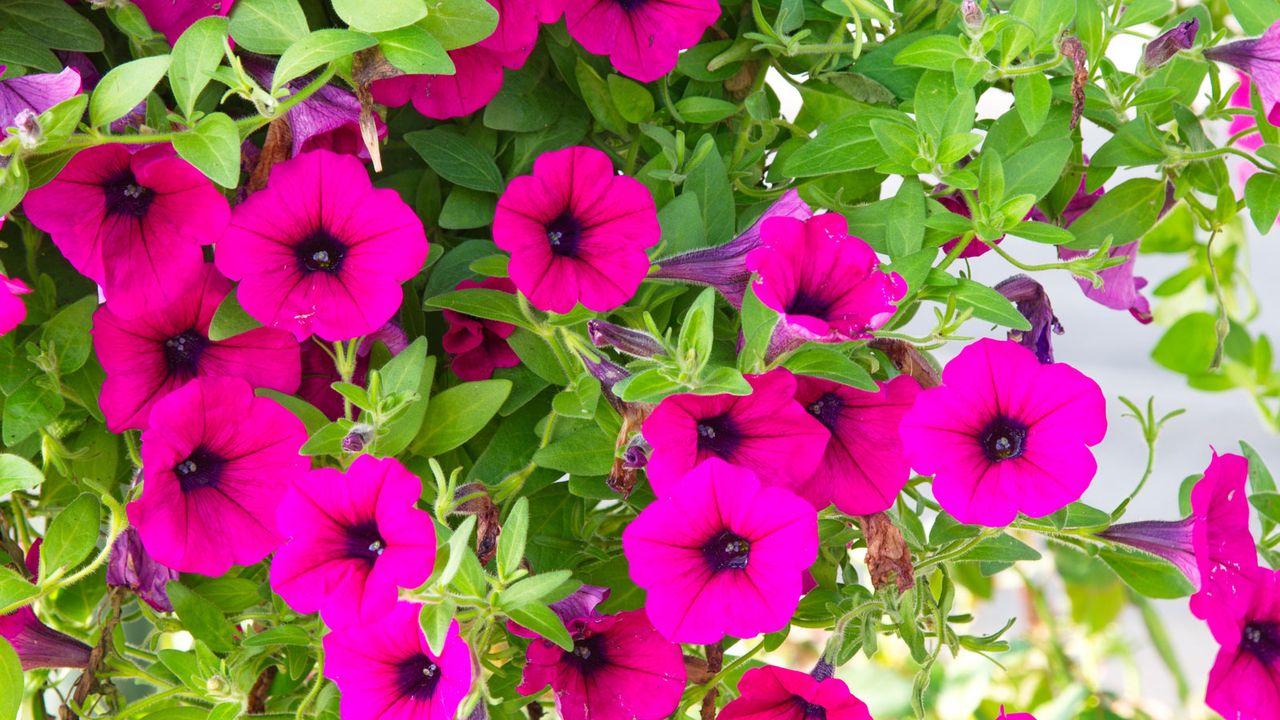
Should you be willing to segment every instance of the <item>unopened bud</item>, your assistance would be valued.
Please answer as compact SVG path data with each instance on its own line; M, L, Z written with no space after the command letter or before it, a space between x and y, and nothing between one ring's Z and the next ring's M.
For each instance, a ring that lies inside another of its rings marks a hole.
M1177 25L1153 39L1145 48L1142 61L1145 66L1152 69L1162 66L1180 52L1192 48L1199 26L1199 19L1193 18Z
M374 429L371 425L363 423L356 423L348 432L342 441L342 448L344 452L353 454L361 452L372 438Z
M38 115L30 109L22 109L16 116L14 120L20 145L25 150L35 150L42 140L43 134L39 121Z
M982 9L975 0L964 0L961 10L964 21L969 28L976 30L982 28L985 22L985 16Z

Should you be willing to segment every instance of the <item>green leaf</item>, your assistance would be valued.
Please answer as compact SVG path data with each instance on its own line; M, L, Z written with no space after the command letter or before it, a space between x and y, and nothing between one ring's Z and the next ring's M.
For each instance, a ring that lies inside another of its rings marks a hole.
M1008 299L990 287L966 278L958 278L958 285L953 289L960 309L972 308L974 317L1017 330L1030 330L1031 326L1029 322Z
M1035 143L1015 153L1002 163L1005 182L1005 197L1009 198L1024 194L1033 195L1037 200L1048 194L1060 177L1072 152L1073 145L1070 139L1058 138Z
M1031 221L1024 221L1008 230L1008 234L1035 242L1056 245L1061 245L1071 242L1074 238L1070 231L1055 225Z
M62 63L45 45L15 27L0 28L0 63L8 65L17 65L49 73L57 73L63 68Z
M985 152L980 155L978 174L979 184L977 192L979 202L993 206L999 206L1007 196L1004 170L1002 158L996 152Z
M784 366L796 374L818 377L872 392L877 390L878 386L864 367L838 350L820 347L809 347L796 352L784 362Z
M983 540L958 559L963 561L1002 562L1034 561L1040 559L1041 555L1037 550L1009 535L1002 533Z
M506 611L509 618L519 624L537 633L542 637L552 642L567 652L573 650L574 642L564 625L554 611L543 605L530 605Z
M1052 90L1046 76L1038 73L1018 76L1013 85L1014 107L1029 135L1035 136L1043 126L1047 117L1052 98Z
M174 45L169 72L169 82L179 109L184 117L190 117L199 96L211 79L212 74L219 66L225 54L224 50L229 31L229 21L224 17L215 15L198 20L182 34Z
M416 437L422 426L429 403L429 395L433 384L437 360L436 356L426 356L427 348L426 338L420 337L382 368L383 392L415 391L420 399L412 404L389 424L377 441L376 450L378 456L387 457L398 455Z
M698 124L713 124L729 118L738 112L739 106L730 102L714 98L695 96L690 96L677 101L675 105L677 111L687 123Z
M503 524L498 540L498 547L496 555L500 577L508 577L518 570L525 553L529 523L528 498L520 497L512 507Z
M1247 459L1249 466L1248 475L1250 488L1253 493L1266 492L1272 492L1276 490L1276 485L1272 474L1255 448L1245 441L1241 441L1240 444L1243 456ZM0 473L1 478L4 473Z
M448 556L442 570L435 580L436 584L444 586L449 584L453 579L458 571L465 556L472 554L469 541L476 525L476 519L475 515L468 515L463 520L450 536L446 544Z
M1196 312L1185 315L1177 320L1165 333L1158 342L1152 352L1152 358L1161 365L1175 372L1187 375L1195 375L1206 372L1212 362L1217 345L1216 318L1207 312Z
M101 520L101 506L96 496L86 493L78 497L61 512L53 517L40 549L40 578L48 577L58 569L72 570L92 552L98 539Z
M426 1L421 0L332 0L333 8L340 18L353 28L370 32L390 31L416 22L427 16L428 12Z
M1280 212L1280 176L1268 173L1258 172L1251 176L1246 183L1244 194L1245 202L1249 208L1250 215L1256 228L1263 234L1269 233L1276 223L1277 216Z
M64 376L73 373L83 367L88 359L92 349L91 335L92 319L98 305L96 295L89 295L64 307L52 318L46 322L41 332L41 344L47 346L57 360L59 371Z
M303 76L316 68L377 44L377 39L369 34L347 30L328 28L315 31L290 46L281 56L272 77L272 91L283 87L290 81Z
M455 187L448 193L438 219L440 226L445 229L460 230L485 227L491 224L496 204L495 194L477 191L464 187Z
M572 574L570 570L556 570L528 577L517 582L499 593L498 600L498 605L508 612L513 609L522 608L549 597L554 591L571 578Z
M40 115L39 121L44 133L37 152L44 153L53 152L62 148L77 128L83 116L90 97L85 94L79 94L57 104Z
M43 473L29 461L19 456L11 454L0 454L0 497L17 490L30 490L39 486L45 479Z
M237 0L230 16L230 33L237 45L252 52L270 55L279 55L308 34L309 30L306 17L297 0Z
M11 605L35 597L38 593L37 588L11 568L4 566L0 566L0 605Z
M749 284L745 293L741 313L741 323L744 336L744 342L738 358L738 369L744 372L754 372L763 360L775 327L779 321L778 313L764 304L757 296L753 286Z
M233 638L231 626L220 610L208 600L177 581L170 581L166 587L167 593L184 628L215 652L222 653L230 651L233 647Z
M925 232L925 218L926 204L923 189L918 180L909 178L904 180L889 206L889 212L893 220L886 228L886 244L889 256L895 258L914 253L922 249Z
M1228 0L1227 4L1231 10L1232 14L1240 24L1246 34L1255 36L1264 34L1273 23L1280 19L1280 5L1272 0Z
M405 27L389 31L375 33L385 57L395 67L410 74L453 75L456 71L455 65L437 38L420 25L410 25Z
M476 190L500 194L505 188L502 175L491 154L481 149L466 137L451 129L443 127L406 133L404 138L426 163L442 177L452 183Z
M247 635L241 644L246 647L260 647L283 646L311 647L311 640L309 633L301 627L286 625L270 628L258 633Z
M608 130L618 135L626 135L628 131L628 123L618 111L609 92L608 85L593 68L582 59L578 57L574 70L574 78L579 86L582 98L593 117Z
M950 74L957 59L969 57L959 38L953 35L930 35L912 43L894 57L894 64L912 66L941 71Z
M60 0L4 0L0 5L0 26L11 26L36 39L49 48L62 50L95 53L103 50L104 44L101 33L90 21Z
M213 113L201 119L191 132L177 133L171 142L177 153L220 186L233 189L239 184L241 165L241 138L235 122L224 113Z
M0 718L7 720L18 717L24 698L24 678L19 657L7 640L0 638Z
M450 629L452 625L457 608L456 602L451 598L447 597L440 601L424 604L420 610L419 621L430 650L437 655L441 654Z
M1070 230L1075 237L1071 247L1077 249L1088 249L1100 247L1107 237L1112 237L1112 247L1123 245L1139 238L1154 225L1165 198L1165 181L1148 178L1136 178L1129 180L1110 190L1100 197L1095 205L1072 223Z
M54 421L65 407L65 402L60 394L42 385L43 377L34 377L27 380L8 397L3 409L3 427L2 438L5 445L12 446L28 437L37 430Z
M126 115L145 99L165 75L169 67L171 59L169 55L159 55L139 59L116 66L103 76L93 93L90 102L90 118L92 127L102 127Z
M611 73L606 80L614 105L622 117L629 123L639 123L648 119L654 111L655 107L653 97L643 85L633 80ZM677 104L677 109L684 113L683 109Z
M733 191L724 161L710 135L705 135L699 140L694 154L698 155L700 150L707 148L702 154L703 158L689 173L682 187L697 196L706 232L706 241L710 244L719 244L733 238L736 226L736 209Z
M1267 492L1254 492L1248 499L1250 504L1265 518L1273 522L1280 522L1280 494L1273 491Z
M447 51L476 44L490 36L497 27L499 17L496 9L486 0L427 0L428 11L423 24L441 43Z
M820 130L815 137L802 145L782 162L781 172L788 177L811 177L872 168L885 161L887 157L871 128L867 119L861 116L852 116L832 124Z
M1163 161L1167 154L1161 139L1146 117L1122 125L1093 155L1090 161L1090 165L1110 167L1134 167L1157 164Z
M1195 586L1175 566L1161 558L1126 548L1110 547L1101 549L1099 556L1124 582L1137 592L1149 598L1170 599L1186 597L1195 591Z
M425 457L434 457L460 446L481 430L497 413L511 391L512 383L508 380L495 379L461 384L439 393L430 400L428 417L410 447L411 453Z
M321 428L330 423L323 412L310 403L295 396L287 395L268 388L259 388L254 391L257 396L269 398L280 404L301 420L306 428L308 434L313 434Z
M571 432L537 451L533 457L533 462L539 466L575 475L593 476L607 474L612 466L615 440L593 423Z
M536 329L520 309L519 301L514 294L492 289L478 288L471 288L447 292L425 300L425 306L452 310L465 315L504 322L531 330Z
M209 333L209 339L216 342L230 338L264 326L248 314L239 303L234 290L224 298L219 305L211 321Z

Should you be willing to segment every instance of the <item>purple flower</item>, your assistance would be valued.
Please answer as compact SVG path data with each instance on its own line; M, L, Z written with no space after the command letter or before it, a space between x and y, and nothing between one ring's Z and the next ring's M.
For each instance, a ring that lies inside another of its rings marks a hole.
M1193 532L1196 520L1194 514L1180 521L1144 521L1116 524L1099 533L1100 537L1141 550L1164 559L1174 565L1194 584L1198 584L1200 576L1193 545Z
M657 261L659 268L650 275L655 279L677 280L716 288L735 308L741 305L751 273L746 264L746 255L761 245L761 228L766 220L776 217L787 217L803 221L813 217L813 211L800 197L797 191L789 190L776 201L745 231L732 240L719 246L690 251Z
M24 671L41 668L85 668L89 663L90 648L83 643L43 624L36 616L30 606L25 606L7 615L0 615L0 636L8 642L19 656L21 666ZM27 552L24 563L28 575L34 577L37 573L41 540L36 540Z
M1237 41L1205 49L1204 54L1206 58L1230 65L1250 75L1257 86L1265 106L1270 107L1280 103L1280 21L1276 21L1261 37Z
M328 84L288 111L287 116L292 133L292 146L291 155L296 156L311 149L323 149L368 159L370 154L363 140L360 128L361 105L353 93L336 85ZM244 56L243 63L245 70L259 83L270 86L275 68L264 58L256 56ZM315 79L313 74L285 83L291 93L296 93ZM375 113L374 119L380 139L387 136L387 127Z
M166 590L167 583L178 579L180 573L159 563L146 552L137 529L131 526L118 536L112 549L106 575L107 586L124 587L132 590L144 601L158 612L173 612L173 607Z
M603 320L593 319L587 322L588 335L596 347L611 347L623 353L641 358L649 358L666 354L666 350L658 340L648 333L623 327Z
M1163 65L1183 50L1190 49L1193 44L1199 28L1199 21L1196 17L1178 24L1155 38L1146 46L1143 56L1143 64L1149 68L1157 68Z
M61 102L78 94L81 89L81 76L73 68L64 68L61 72L54 74L36 74L0 80L0 139L3 139L4 128L14 127L17 117L22 110L29 110L37 114L42 113ZM5 66L0 64L0 75L5 71Z
M1050 363L1054 362L1052 343L1052 334L1062 335L1065 330L1054 313L1047 292L1038 282L1025 275L1018 274L996 284L995 289L1016 305L1019 312L1028 320L1032 327L1029 331L1009 330L1008 338L1021 344L1034 352L1041 363Z

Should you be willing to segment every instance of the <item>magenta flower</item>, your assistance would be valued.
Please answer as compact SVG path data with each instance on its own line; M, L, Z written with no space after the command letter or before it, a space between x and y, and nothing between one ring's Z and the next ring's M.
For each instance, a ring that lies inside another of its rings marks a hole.
M219 242L214 259L220 272L239 283L237 296L246 311L264 325L290 330L300 342L313 334L334 342L369 334L387 323L399 308L403 296L401 284L416 275L427 257L428 245L421 220L393 189L374 189L362 164L353 157L318 149L272 167L267 186L237 206L225 237Z
M153 311L156 306L174 302L200 274L204 259L200 246L220 240L229 220L228 201L202 173L174 154L170 146L152 146L135 153L122 144L91 147L76 154L53 181L26 194L23 207L32 224L45 231L76 270L101 285L116 314L131 318Z
M923 390L901 424L902 439L913 468L920 474L933 475L933 493L941 507L962 523L996 527L1010 524L1020 512L1034 518L1050 514L1078 499L1093 479L1098 465L1089 448L1101 442L1106 432L1105 399L1097 383L1066 363L1041 364L1032 352L1012 341L981 339L965 347L942 371L942 386Z
M1008 330L1008 339L1016 341L1036 354L1038 360L1043 363L1052 363L1054 359L1052 344L1052 335L1063 335L1064 329L1054 312L1048 294L1040 283L1026 275L1019 274L1010 277L994 286L995 290L999 292L1016 305L1019 312L1027 319L1031 326L1030 331Z
M498 10L499 21L494 33L479 43L480 47L495 53L502 66L511 69L518 69L522 67L535 46L540 25L555 23L563 12L564 0L487 0Z
M370 154L364 142L360 128L361 105L353 93L334 84L327 84L305 100L287 111L287 117L292 136L292 155L296 156L311 150L321 149L368 159ZM241 55L242 63L246 71L260 84L270 87L275 68L267 59L254 55ZM289 81L286 86L291 93L296 93L315 79L312 74ZM387 136L387 126L375 112L373 116L379 139Z
M300 366L298 344L287 332L261 327L221 341L209 340L209 327L217 308L233 286L208 263L198 270L182 294L170 304L158 307L153 312L127 320L114 313L114 299L96 311L93 330L95 350L107 375L99 401L110 431L118 433L130 428L146 429L151 408L162 398L195 377L221 376L242 378L254 387L267 387L290 395L299 388Z
M456 622L452 623L440 654L431 651L419 624L420 605L402 602L373 622L335 630L324 637L325 675L336 683L341 693L340 712L343 720L448 720L455 717L458 707L470 688L473 674L470 650L460 636Z
M36 616L31 606L26 606L6 615L0 615L0 634L13 648L19 657L21 666L24 671L43 668L83 668L88 666L91 648L78 640L45 625ZM43 540L37 539L30 547L23 561L28 576L35 577L38 571L40 546Z
M308 437L302 422L275 401L254 396L250 384L239 378L199 377L169 394L153 406L148 429L142 433L143 496L127 505L129 521L137 528L147 552L159 563L177 571L216 576L224 573L233 565L251 565L263 559L283 542L276 528L276 511L288 487L306 473L310 460L297 453Z
M640 609L612 615L596 615L593 610L582 615L562 616L574 642L573 651L566 651L545 639L535 638L527 648L522 683L516 688L521 695L537 695L549 684L554 692L557 714L564 720L661 720L675 712L685 686L686 674L680 645L664 640Z
M151 28L163 34L170 45L173 45L185 30L198 20L210 16L227 16L230 12L235 0L133 0L133 4L138 6Z
M27 314L26 305L18 296L31 293L31 289L19 278L10 278L0 274L0 337L12 331L25 320ZM2 225L2 218L0 218L0 225Z
M789 371L779 368L763 375L746 377L753 391L748 396L679 394L665 398L643 423L642 434L652 447L647 467L650 484L659 496L671 494L685 475L706 459L717 458L752 471L769 484L793 487L810 477L822 461L830 434L796 399L796 379Z
M764 666L749 670L742 676L738 686L740 696L726 706L718 717L723 720L873 720L866 705L851 693L843 681L830 677L820 680L806 673L773 666Z
M179 579L179 573L158 563L146 552L137 529L131 526L119 535L113 545L106 572L106 582L108 586L130 588L142 600L159 612L173 612L173 607L167 593L167 583Z
M532 175L513 178L498 202L493 225L493 238L498 247L511 254L509 273L514 284L538 309L566 314L579 302L592 311L606 312L621 306L633 296L650 268L646 249L658 243L660 234L655 205L649 190L633 177L617 176L607 155L593 148L573 147L543 154L535 161Z
M271 568L271 586L293 609L301 613L319 612L330 627L357 625L385 615L395 609L399 587L416 588L428 580L434 567L436 543L432 516L414 507L422 491L421 481L393 458L379 459L363 454L343 473L331 468L316 469L296 481L285 495L278 512L278 530L290 540L276 552Z
M670 491L644 509L623 531L623 546L632 580L647 591L646 614L664 637L674 642L706 644L720 641L724 635L745 638L778 630L788 622L799 602L803 574L817 557L816 511L805 501L782 487L762 487L756 473L713 458L695 467Z
M1280 20L1269 27L1261 37L1242 40L1206 48L1203 55L1211 60L1227 64L1249 75L1258 85L1258 90L1265 107L1275 108L1280 102Z
M1256 567L1246 572L1244 584L1237 592L1214 598L1211 605L1209 626L1220 648L1209 674L1206 702L1209 707L1230 720L1270 720L1280 714L1280 573L1269 569Z
M677 64L679 52L697 44L705 30L719 19L720 7L717 0L567 0L564 12L568 33L590 53L610 56L613 66L622 74L643 82L651 82L670 72Z
M658 266L651 277L655 279L667 279L714 287L735 307L740 307L752 272L745 265L748 254L761 245L761 229L765 221L775 217L787 217L805 221L813 216L813 210L800 197L795 189L787 191L765 210L763 214L745 231L732 240L719 246L694 250L657 261Z
M442 338L442 348L451 355L451 369L461 380L470 381L489 379L496 368L510 368L520 364L520 359L505 341L515 331L515 326L508 323L471 317L458 312L445 309L443 315L448 327ZM487 278L481 281L462 280L455 289L485 288L511 293L515 293L515 285L507 278Z
M449 51L448 55L455 66L455 75L404 75L375 81L371 88L376 102L392 107L400 107L411 102L416 110L425 117L442 120L469 115L485 106L501 89L504 77L502 61L497 54L480 46L472 46Z
M1229 106L1236 108L1251 108L1251 82L1248 75L1237 71L1239 82L1229 101ZM1253 114L1238 114L1233 116L1228 130L1232 136L1257 126L1257 122ZM1255 151L1264 144L1261 135L1255 132L1239 138L1235 143L1247 150ZM1240 162L1236 169L1241 184L1258 171L1257 166L1247 160ZM1280 103L1271 106L1268 116L1269 122L1273 125L1280 125Z
M793 489L820 510L833 503L841 512L851 515L870 515L890 508L910 477L910 466L903 451L899 428L902 418L911 407L921 388L911 376L902 375L880 385L879 391L872 393L823 379L802 376L797 378L796 400L830 432L830 440L816 470Z
M827 213L803 222L789 218L773 218L763 223L761 235L764 244L747 256L747 267L759 275L753 286L759 300L782 315L770 344L769 356L775 356L809 342L836 343L869 337L870 331L880 328L892 317L907 288L900 276L879 270L880 261L873 250L864 242L847 234L847 222L841 214Z
M15 126L17 115L25 110L41 114L59 103L76 95L81 92L81 75L74 69L68 67L57 73L27 75L0 80L0 139L4 139L4 129ZM5 66L0 63L0 75L5 71Z
M1007 713L1002 704L1000 714L996 720L1036 720L1030 713Z
M342 380L331 353L314 341L303 341L301 345L302 378L297 395L319 409L331 420L335 420L343 415L344 407L342 396L332 389L332 383ZM400 327L393 323L389 323L363 339L358 348L356 364L351 382L362 386L366 383L371 353L375 344L381 341L393 357L409 346L408 338Z

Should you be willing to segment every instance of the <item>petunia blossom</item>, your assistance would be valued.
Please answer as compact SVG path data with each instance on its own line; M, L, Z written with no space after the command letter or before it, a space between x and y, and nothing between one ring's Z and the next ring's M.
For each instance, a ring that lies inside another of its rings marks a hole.
M399 308L404 294L400 285L418 273L427 257L428 243L420 219L394 190L374 188L363 165L354 157L317 149L273 166L267 185L237 206L225 237L218 244L214 259L220 272L239 283L237 297L246 311L264 325L290 330L300 342L313 334L330 341L346 340L371 333L387 323Z
M251 565L263 559L284 541L276 528L276 512L286 490L306 473L310 460L298 454L308 435L300 419L273 400L254 396L250 384L239 378L199 377L169 394L152 408L148 429L142 433L143 493L127 506L129 520L138 530L146 551L159 563L177 571L219 576L233 565Z
M1209 675L1205 701L1208 706L1228 720L1272 720L1280 711L1280 572L1255 566L1245 574L1243 584L1237 591L1213 598L1208 607L1210 630L1220 647Z
M870 515L890 508L910 477L910 467L903 450L899 429L902 418L911 407L921 387L911 376L901 375L881 384L877 392L869 392L824 379L801 376L797 378L796 400L829 431L831 436L817 470L794 487L794 491L820 510L833 503L841 512L851 515Z
M565 2L565 17L568 33L590 53L609 56L614 67L622 74L642 82L651 82L670 72L677 64L679 52L696 45L706 30L719 18L721 9L717 0L572 0Z
M868 337L870 331L880 328L892 317L907 288L899 274L880 271L880 259L865 242L847 234L847 221L841 214L828 213L803 221L782 217L766 220L761 229L762 245L747 256L747 267L758 275L752 287L761 301L781 315L769 347L769 358L793 349L807 342L835 343Z
M642 434L652 447L647 466L650 483L659 497L672 492L686 474L707 458L716 458L753 471L766 483L792 487L810 477L822 460L831 433L795 399L796 379L789 371L779 368L763 375L746 377L753 391L747 396L678 394L664 398L643 423Z
M179 579L178 572L159 563L146 552L136 528L131 526L125 529L117 538L112 548L106 571L106 584L111 587L122 587L131 589L142 600L158 612L173 612L173 606L167 592L168 583Z
M325 85L301 102L288 110L286 115L291 133L291 155L295 156L314 149L322 149L369 159L370 153L364 142L360 127L361 106L355 95L347 89L331 83ZM241 56L244 69L259 83L269 87L274 73L274 67L266 58L246 54ZM285 84L290 93L296 93L313 81L316 77L308 75L290 81ZM386 138L387 127L378 114L373 115L378 138Z
M1122 264L1104 269L1098 272L1103 284L1096 288L1089 279L1075 278L1086 296L1104 306L1113 309L1130 311L1134 318L1145 324L1153 321L1148 300L1140 292L1147 283L1146 279L1134 275L1139 245L1138 241L1110 248L1108 255L1112 258L1123 257L1127 259ZM1091 193L1086 190L1085 181L1082 177L1079 187L1062 212L1061 219L1063 227L1068 227L1079 217L1091 208L1106 191L1101 187ZM1072 249L1060 245L1057 250L1060 260L1071 260L1086 256L1090 251ZM1043 222L1044 218L1037 210L1033 210L1032 217Z
M7 615L0 615L0 637L9 643L18 656L23 671L45 668L85 668L89 665L91 648L80 641L50 627L41 622L29 604ZM37 539L28 550L23 563L28 575L34 579L38 571L41 540Z
M436 543L432 517L415 506L422 491L422 482L395 459L361 455L343 472L329 468L316 469L293 483L278 508L278 528L290 540L276 552L271 568L271 586L294 610L303 613L319 612L330 627L365 624L395 609L399 588L417 588L429 578L434 566Z
M706 644L720 641L726 635L747 638L781 629L793 615L800 599L803 572L816 560L818 535L815 510L801 498L784 488L763 486L755 473L712 457L685 475L671 492L649 505L624 529L622 541L631 579L646 592L646 614L662 635L673 642Z
M45 231L75 269L102 286L116 314L132 318L153 311L155 307L175 301L200 275L204 261L201 246L221 240L230 216L227 200L200 171L178 157L168 145L151 146L136 152L123 145L101 145L78 152L52 182L30 191L23 201L24 212L35 226Z
M1280 21L1276 21L1260 37L1246 39L1205 48L1203 54L1208 59L1227 64L1249 75L1257 85L1259 93L1265 107L1275 108L1280 102Z
M511 69L518 69L522 67L535 46L541 24L555 23L563 12L564 0L487 0L498 12L499 20L494 32L477 45L482 48L493 52L502 66Z
M19 278L10 278L0 274L0 337L16 329L25 319L27 314L26 304L18 296L32 293L31 289Z
M465 381L485 380L491 377L495 369L515 367L520 364L520 359L505 341L515 331L515 326L509 323L472 317L456 311L445 309L443 315L448 327L441 340L442 348L450 354L450 366L456 376ZM462 280L455 289L486 289L509 293L515 293L515 285L505 278L486 278L482 281Z
M25 110L41 114L59 103L76 95L81 92L81 75L74 69L68 67L57 73L40 73L0 79L0 141L5 138L4 130L14 127L19 113ZM0 63L0 76L4 73L6 66Z
M99 399L109 430L146 429L150 411L157 401L195 377L222 376L243 378L254 387L265 387L291 395L299 388L300 368L298 344L288 333L269 328L257 328L216 342L209 337L212 317L233 286L207 263L193 277L183 293L171 303L154 308L152 312L133 318L119 317L112 299L95 312L93 332L95 351L107 375Z
M1029 713L1007 713L1003 705L1001 707L1000 714L995 720L1037 720Z
M1105 399L1096 382L1064 363L1041 364L1033 353L1015 342L981 339L967 346L943 368L941 386L923 390L900 425L904 447L914 469L922 475L933 475L932 492L942 508L962 523L1004 527L1020 512L1030 517L1046 516L1079 499L1098 469L1090 447L1102 441L1106 431Z
M1144 49L1142 58L1143 64L1148 68L1157 68L1163 65L1177 55L1181 51L1190 49L1194 43L1199 27L1199 18L1194 18L1179 23L1150 41Z
M378 103L392 107L399 107L411 103L418 112L428 118L442 120L466 116L484 107L501 89L504 77L503 66L495 53L479 46L470 46L449 51L448 55L456 69L453 75L412 74L377 80L372 85L373 98Z
M497 246L510 254L509 277L536 308L566 314L579 303L596 312L608 312L630 300L647 274L650 263L645 250L657 244L660 234L655 205L649 190L634 178L616 175L608 156L594 148L574 147L542 154L535 162L532 175L514 178L497 202L492 235Z
M456 621L449 626L440 654L431 651L419 623L420 605L400 601L391 611L368 623L335 630L324 637L325 675L336 683L340 692L340 713L343 720L449 720L455 717L459 706L471 687L473 672L470 650L460 636Z
M1264 144L1261 134L1256 132L1250 133L1243 132L1257 127L1256 117L1252 114L1237 114L1232 116L1228 131L1232 137L1240 136L1234 143L1247 151L1255 151ZM1252 104L1251 97L1251 81L1248 75L1237 71L1238 84L1229 101L1229 106L1235 108L1250 108ZM1239 163L1236 169L1241 184L1258 171L1257 166L1245 159ZM1280 125L1280 102L1271 106L1267 119L1273 125Z
M152 28L164 35L169 44L173 45L186 29L198 20L211 16L227 16L232 9L235 0L132 0Z
M761 228L765 222L774 217L787 217L803 221L813 217L813 209L791 188L772 203L752 225L729 242L710 248L702 248L659 259L657 269L650 275L654 279L673 280L714 287L735 307L740 307L751 275L746 263L747 255L761 245Z
M1025 317L1031 326L1030 330L1008 330L1008 339L1018 342L1034 352L1041 363L1050 363L1054 361L1052 338L1054 334L1061 335L1064 331L1062 324L1054 313L1048 293L1040 283L1026 275L1019 274L1010 277L994 286L995 290L1014 303L1019 312Z
M853 694L842 680L830 677L820 680L809 674L775 666L768 665L748 670L738 683L739 697L728 704L718 716L722 720L872 720L867 706Z

